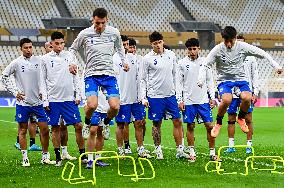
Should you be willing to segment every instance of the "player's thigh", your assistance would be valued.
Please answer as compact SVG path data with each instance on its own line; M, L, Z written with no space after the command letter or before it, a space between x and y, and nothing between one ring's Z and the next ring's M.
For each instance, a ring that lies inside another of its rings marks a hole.
M152 98L148 97L149 106L148 113L148 118L153 121L155 122L159 122L162 121L163 118L166 111L166 107L164 98Z
M204 123L214 122L213 121L212 111L209 104L210 103L204 103L206 104L201 104L197 105L197 112L201 117L202 118Z
M134 119L134 121L142 120L144 117L144 105L143 105L139 103L135 103L131 105L131 114L133 115Z
M117 116L115 117L115 121L118 123L130 123L131 119L131 104L127 104L123 105L120 105L120 108Z
M37 122L47 122L47 115L43 107L43 105L38 105L40 106L36 106L32 107L33 114L35 115Z
M54 126L58 126L60 125L61 111L61 105L64 103L60 102L50 102L49 105L49 109L51 109L46 111L47 117L47 121L48 125Z
M31 107L27 106L16 105L16 112L15 121L17 121L19 123L28 123L30 115L32 112Z
M61 114L67 126L68 125L74 125L81 122L81 118L79 110L78 105L76 105L74 101L65 101L61 107Z
M172 119L174 120L176 119L180 119L181 117L180 112L177 101L176 96L170 96L172 97L167 97L163 100L165 100L166 110L170 114Z
M231 103L230 104L230 105L227 110L227 113L230 114L236 114L238 110L239 104L240 106L241 99L237 98L233 98Z

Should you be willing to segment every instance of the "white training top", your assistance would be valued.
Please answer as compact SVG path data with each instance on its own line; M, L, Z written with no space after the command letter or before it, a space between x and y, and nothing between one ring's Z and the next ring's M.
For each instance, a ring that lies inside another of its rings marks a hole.
M199 70L203 63L204 63L205 59L204 57L199 57L195 60L191 60L191 58L190 57L186 57L178 61L177 70L177 99L179 103L184 101L185 105L199 104L204 104L209 102L208 94L209 92L210 99L214 99L215 98L215 94L213 76L212 72L210 69L206 69L206 73L207 77L206 82L206 87L200 87L197 85Z
M85 69L85 77L96 75L105 75L114 76L113 64L112 57L114 53L114 49L116 49L123 63L125 62L125 54L120 35L120 32L115 28L110 26L106 26L105 30L101 33L97 33L94 28L94 26L92 26L83 30L82 30L74 41L72 45L69 50L75 55L82 46L84 49L85 60L86 64Z
M277 69L281 69L281 66L275 61L273 59L268 53L263 50L259 48L244 42L236 41L234 45L231 49L227 49L227 48L223 42L217 45L211 50L206 59L204 66L211 66L216 62L216 68L218 76L217 81L220 83L226 81L248 81L248 79L245 71L244 64L246 63L245 58L248 56L254 56L260 58L266 58L273 67ZM202 74L199 74L199 83L204 83L206 77ZM201 68L199 73L204 73L203 68Z
M79 85L80 80L78 74L74 75L69 72L69 65L77 60L72 58L75 57L68 51L63 51L58 54L52 51L42 56L42 71L41 75L43 79L43 94L44 106L48 106L48 102L60 102L77 100L81 100L80 83ZM75 93L75 99L74 96L74 91Z
M17 100L16 104L24 106L37 106L43 103L40 98L41 88L40 71L41 61L39 57L34 55L29 58L27 58L22 55L11 62L5 69L2 73L2 81L5 88L16 97L17 93L22 93L25 95L24 100L20 101ZM15 80L14 84L10 76L14 76Z
M176 75L176 67L177 65L175 53L169 50L165 49L165 51L161 54L156 54L153 50L144 56L142 65L141 86L141 100L147 100L146 96L153 98L162 98L169 97L175 95Z
M120 96L120 100L122 105L129 104L137 103L138 101L138 94L140 91L140 83L139 70L140 70L139 66L141 66L142 62L142 58L138 58L142 56L133 55L132 53L127 53L126 56L126 63L127 63L129 67L129 71L128 72L124 72L122 63L118 53L115 53L113 57L114 67L115 65L115 71L117 75L117 79L119 88Z

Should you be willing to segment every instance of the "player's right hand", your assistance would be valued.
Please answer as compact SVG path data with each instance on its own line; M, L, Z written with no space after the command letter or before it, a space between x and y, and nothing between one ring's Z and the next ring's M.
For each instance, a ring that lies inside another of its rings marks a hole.
M130 68L129 69L129 65L125 63L123 66L123 70L126 72L128 72Z
M179 108L182 112L183 110L184 112L185 108L184 102L180 102L179 104Z
M276 70L276 71L278 75L282 74L283 72L283 68L279 69Z
M24 100L25 95L22 93L17 93L16 98L18 101Z
M69 66L69 70L71 74L76 75L77 73L77 65L75 64L70 64Z
M43 108L47 111L51 111L50 110L49 106L47 106Z

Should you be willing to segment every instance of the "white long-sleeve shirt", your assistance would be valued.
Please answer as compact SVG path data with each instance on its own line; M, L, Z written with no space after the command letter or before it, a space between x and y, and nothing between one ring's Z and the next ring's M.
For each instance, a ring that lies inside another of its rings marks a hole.
M2 73L2 82L5 88L16 97L17 93L24 93L24 100L19 101L17 100L16 104L24 106L36 106L42 104L42 100L40 99L41 89L40 70L41 62L40 57L36 56L32 56L29 58L27 58L22 55L11 62L5 69ZM11 76L14 76L15 83L11 80Z
M63 51L58 54L52 50L51 52L42 56L42 68L41 74L43 81L43 91L44 106L48 106L48 102L60 102L77 100L81 100L80 82L79 75L74 75L69 72L69 65L76 61L72 55L69 51ZM74 96L74 91L75 93L75 99Z
M113 61L116 68L115 69L115 73L116 71L120 95L120 100L122 105L129 104L137 103L139 101L138 97L140 92L140 87L139 66L141 66L142 62L142 58L138 58L141 56L134 55L131 53L127 53L126 56L126 63L127 63L129 67L129 71L128 72L124 72L122 63L118 53L115 53L113 57Z
M177 64L176 59L174 52L165 49L165 51L161 54L156 54L153 50L144 56L142 65L141 86L141 100L147 100L146 97L157 98L162 98L169 97L175 95L176 78L176 68Z
M208 96L208 92L211 99L215 99L215 94L213 77L212 72L210 69L206 69L206 73L207 77L206 82L206 87L200 87L197 85L199 70L203 63L204 63L205 59L204 57L198 57L197 59L193 60L192 61L190 57L186 57L178 61L177 70L177 78L176 82L177 88L176 86L177 98L178 102L184 102L186 106L187 105L198 104L204 104L209 102Z
M217 81L220 83L226 81L248 81L244 66L245 62L245 58L248 56L254 56L259 58L263 58L267 59L269 63L276 69L281 69L282 67L275 61L273 59L268 53L263 50L259 48L244 42L236 41L234 45L231 49L227 49L227 48L223 42L217 45L211 50L206 59L204 66L208 66L211 67L216 62L216 68L218 76ZM202 84L205 80L204 71L205 67L201 67L198 82Z
M258 67L257 63L256 58L252 56L248 56L245 60L245 62L246 62L244 66L245 66L245 71L247 75L250 88L251 88L252 92L254 92L254 94L258 95L259 91L259 84L258 82L259 78L258 71Z
M82 46L84 51L86 66L85 67L85 77L96 75L105 75L114 76L113 64L112 57L114 53L114 49L116 49L123 63L125 62L125 54L120 35L120 32L115 28L110 26L106 26L105 30L101 33L97 33L94 28L94 26L85 29L80 32L75 40L69 50L74 56Z

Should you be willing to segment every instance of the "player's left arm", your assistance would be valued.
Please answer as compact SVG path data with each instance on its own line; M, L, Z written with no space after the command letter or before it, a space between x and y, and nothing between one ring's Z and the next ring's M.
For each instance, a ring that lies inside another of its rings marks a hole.
M252 82L252 90L253 94L252 99L252 103L256 103L257 101L257 97L259 93L259 81L258 83L259 77L258 72L258 68L256 60L256 58L252 57L251 60L251 72L252 76L251 74Z
M126 73L129 69L129 67L127 63L126 62L125 51L122 43L122 39L121 39L119 31L118 30L115 36L116 37L114 42L114 46L121 60L124 71L126 71Z
M260 58L264 58L268 60L271 65L275 68L278 74L280 74L284 71L283 70L282 66L278 65L280 64L276 62L272 57L272 56L263 50L257 47L243 42L242 44L247 54L245 55L250 56L254 56Z
M207 90L209 94L210 100L210 107L213 108L216 106L215 95L215 87L214 83L213 74L211 69L207 67L206 70L206 76Z

